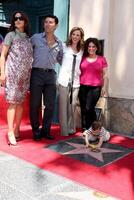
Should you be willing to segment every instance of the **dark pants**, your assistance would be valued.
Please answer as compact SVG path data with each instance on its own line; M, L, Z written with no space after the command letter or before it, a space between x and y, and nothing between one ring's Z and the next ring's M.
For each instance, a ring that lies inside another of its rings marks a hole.
M56 73L54 70L50 70L46 71L42 69L39 69L35 68L37 69L32 69L30 87L30 119L33 132L39 131L40 122L39 118L42 101L42 93L43 95L43 102L45 107L44 112L43 120L42 123L42 127L44 131L44 134L49 135L53 116L54 108L56 93Z
M96 116L95 107L97 103L97 102L99 99L101 92L101 87L97 87L91 86L81 85L80 88L79 92L79 96L81 111L82 128L84 129L88 129L91 125L94 120L96 120Z

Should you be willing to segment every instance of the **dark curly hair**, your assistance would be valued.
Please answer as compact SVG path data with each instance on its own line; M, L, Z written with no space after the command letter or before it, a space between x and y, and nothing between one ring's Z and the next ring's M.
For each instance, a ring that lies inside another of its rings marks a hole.
M28 16L23 12L21 11L15 11L12 15L11 21L11 25L9 29L9 32L14 31L16 29L15 24L15 16L17 13L21 14L21 15L24 19L24 31L28 36L32 36L31 35L30 29Z
M88 47L90 45L88 44L92 42L96 47L97 49L96 54L99 55L101 50L101 46L99 40L96 38L89 38L85 41L84 46L84 51L83 56L85 57L89 56Z

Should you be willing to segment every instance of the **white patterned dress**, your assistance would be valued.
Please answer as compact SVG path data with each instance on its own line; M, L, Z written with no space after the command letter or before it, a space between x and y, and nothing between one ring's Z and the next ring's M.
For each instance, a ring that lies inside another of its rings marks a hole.
M15 103L19 104L23 102L27 93L29 89L32 64L33 57L32 46L30 40L26 34L27 33L21 33L17 30L13 32L9 32L6 36L4 42L5 45L9 45L10 46L8 55L7 57L5 70L6 76L6 98L7 102L15 104Z

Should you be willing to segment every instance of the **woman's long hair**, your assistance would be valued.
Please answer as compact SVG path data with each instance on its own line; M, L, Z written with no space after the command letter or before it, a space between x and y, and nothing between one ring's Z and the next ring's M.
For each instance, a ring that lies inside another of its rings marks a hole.
M80 31L81 35L81 38L77 45L77 49L79 52L82 48L83 50L84 42L84 32L82 28L80 27L75 27L71 29L68 39L66 42L67 47L68 46L71 46L72 42L72 36L73 32L77 30Z
M30 29L28 16L23 12L21 11L15 11L12 16L11 21L11 25L9 29L9 32L14 31L15 31L16 27L15 26L15 16L17 13L21 14L21 15L24 19L24 31L29 37L31 34Z

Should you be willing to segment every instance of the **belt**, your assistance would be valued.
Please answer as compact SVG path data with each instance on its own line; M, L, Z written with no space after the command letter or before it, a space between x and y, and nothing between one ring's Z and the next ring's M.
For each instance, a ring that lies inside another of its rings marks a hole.
M34 67L31 69L35 70L47 72L51 72L55 70L54 69L44 68L46 69L42 68L36 68Z

